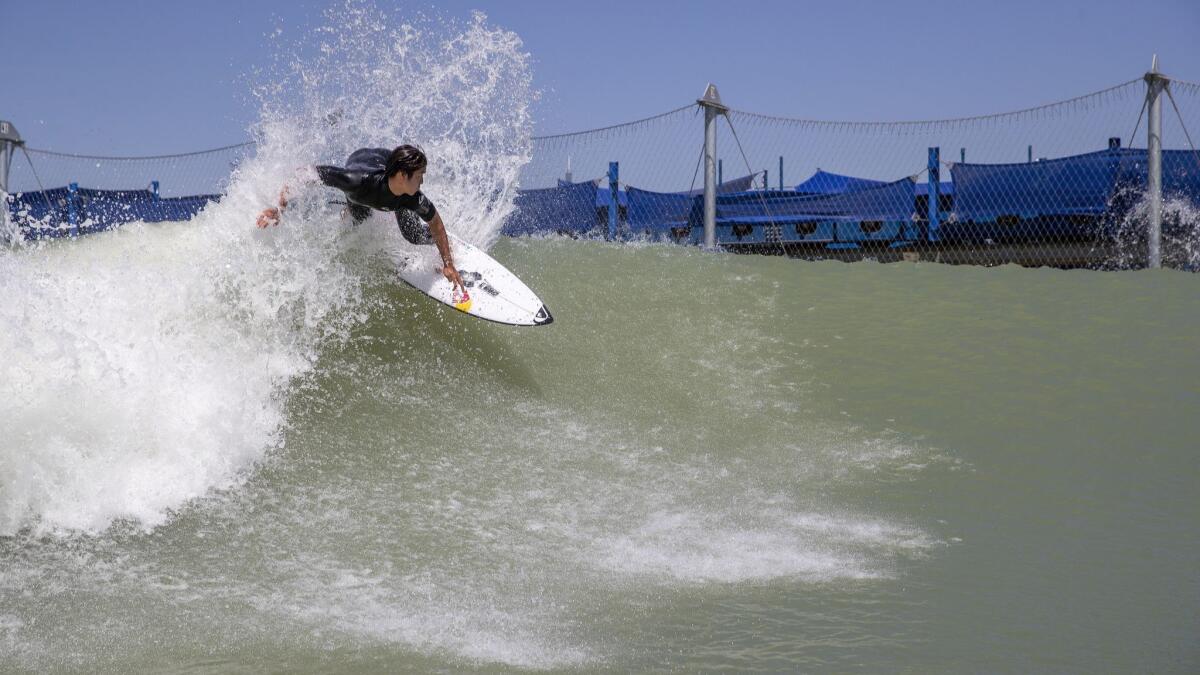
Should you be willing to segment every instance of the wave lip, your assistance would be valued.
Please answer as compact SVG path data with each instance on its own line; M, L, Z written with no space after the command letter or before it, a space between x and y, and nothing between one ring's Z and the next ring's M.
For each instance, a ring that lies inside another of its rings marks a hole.
M229 487L275 441L281 415L272 398L273 378L265 362L272 349L256 349L240 338L239 329L219 307L198 297L207 265L186 242L134 225L128 230L39 250L13 252L3 258L0 346L9 357L0 386L0 405L10 433L0 448L0 462L5 478L0 485L0 535L11 535L28 526L39 531L102 531L116 520L127 520L149 529L167 520L169 511L215 487ZM162 261L180 257L201 261L199 266L174 268L170 278L160 277Z
M261 102L260 120L255 124L256 153L233 168L221 198L188 223L129 223L116 231L0 252L0 350L10 361L0 367L0 417L9 427L0 449L0 537L22 531L99 533L120 520L148 530L162 524L192 499L241 484L268 452L281 443L290 388L315 368L322 350L367 316L359 307L372 256L385 253L401 236L380 217L351 233L343 226L324 186L298 183L297 166L341 162L354 148L420 143L431 157L425 188L453 231L482 248L494 241L515 195L517 174L529 157L531 82L529 59L515 33L489 26L482 14L467 22L427 20L420 26L363 2L351 1L327 13L328 25L301 37L298 45L276 45L276 68L255 91ZM266 230L254 228L255 217L290 181L294 194L283 224Z

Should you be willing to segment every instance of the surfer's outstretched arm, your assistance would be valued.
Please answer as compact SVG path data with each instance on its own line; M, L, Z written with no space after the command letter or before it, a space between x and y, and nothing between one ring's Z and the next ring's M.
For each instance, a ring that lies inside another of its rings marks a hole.
M455 267L449 241L444 224L439 213L435 213L434 217L429 223L429 228L443 263L442 273L455 287L462 288L463 284L458 272Z
M280 220L282 210L286 208L288 201L289 189L286 183L280 191L278 202L278 207L268 207L261 212L258 217L256 223L258 228L264 228L278 224Z
M281 218L283 210L287 207L290 194L289 184L284 184L280 191L278 201L278 207L269 207L261 212L258 217L256 223L259 228L277 225ZM315 173L313 167L302 167L296 170L295 183L308 183L318 180L325 180L320 170L323 167L316 167Z

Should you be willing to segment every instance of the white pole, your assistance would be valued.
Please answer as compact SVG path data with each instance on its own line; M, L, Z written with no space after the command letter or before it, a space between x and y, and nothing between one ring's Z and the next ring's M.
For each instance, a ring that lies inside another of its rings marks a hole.
M8 197L8 185L9 171L15 146L22 142L20 135L12 124L7 121L0 120L0 240L7 239L15 233L10 229Z
M10 232L8 195L8 173L11 155L10 142L3 140L0 144L0 243L7 243L11 237Z
M0 143L0 192L7 194L8 182L8 175L11 158L11 145L7 140Z
M1153 59L1151 71L1144 76L1148 86L1147 92L1149 113L1148 122L1148 207L1149 211L1148 238L1148 267L1154 269L1161 268L1162 172L1162 117L1161 94L1169 81L1159 73L1157 55Z
M703 97L696 102L705 108L705 139L704 164L705 172L704 195L704 248L709 249L716 249L715 223L716 217L717 165L716 150L716 121L718 116L726 113L729 109L722 103L716 86L710 83L707 87Z

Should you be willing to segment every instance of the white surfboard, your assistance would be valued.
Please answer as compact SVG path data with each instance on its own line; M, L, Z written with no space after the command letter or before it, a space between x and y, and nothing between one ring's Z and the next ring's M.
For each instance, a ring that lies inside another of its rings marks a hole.
M465 289L457 289L442 275L440 258L435 245L403 247L393 254L401 280L434 299L472 316L504 324L520 326L538 326L552 323L553 317L543 302L524 282L485 252L447 232L456 268L464 283Z

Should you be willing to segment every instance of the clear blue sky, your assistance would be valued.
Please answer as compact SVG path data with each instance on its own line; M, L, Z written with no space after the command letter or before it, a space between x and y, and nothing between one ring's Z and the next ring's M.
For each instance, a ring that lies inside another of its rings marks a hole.
M465 19L473 9L485 12L491 23L519 33L533 59L534 84L543 94L534 107L535 135L574 131L641 118L684 105L698 97L708 81L717 83L727 104L746 111L811 118L858 120L928 119L1000 112L1072 97L1140 76L1157 52L1165 74L1200 82L1200 4L1197 0L1091 1L1019 0L911 2L693 1L536 2L477 0L383 3ZM31 147L77 153L133 155L188 151L240 142L257 115L245 74L271 60L263 36L280 28L292 34L323 22L322 11L330 3L306 0L173 2L79 2L2 0L0 12L6 68L0 118L13 121Z

